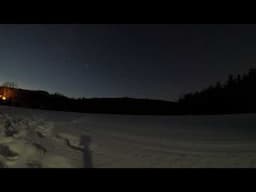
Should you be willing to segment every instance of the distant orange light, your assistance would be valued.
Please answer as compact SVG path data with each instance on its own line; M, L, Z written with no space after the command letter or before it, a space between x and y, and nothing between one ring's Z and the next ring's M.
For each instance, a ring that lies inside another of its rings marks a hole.
M7 99L4 95L2 98L2 100L6 100Z

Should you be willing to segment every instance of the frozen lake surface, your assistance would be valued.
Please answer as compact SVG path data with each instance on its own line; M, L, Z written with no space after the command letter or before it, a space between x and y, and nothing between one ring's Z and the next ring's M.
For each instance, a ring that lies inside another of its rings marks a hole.
M199 167L225 167L229 168L238 167L256 167L256 114L221 115L203 116L143 116L121 115L95 114L86 114L78 113L49 111L0 106L0 112L7 114L12 117L26 118L48 122L52 122L55 129L64 132L81 137L84 135L91 138L90 151L91 151L92 167L142 168L156 168L161 167L165 168L180 167L186 168Z

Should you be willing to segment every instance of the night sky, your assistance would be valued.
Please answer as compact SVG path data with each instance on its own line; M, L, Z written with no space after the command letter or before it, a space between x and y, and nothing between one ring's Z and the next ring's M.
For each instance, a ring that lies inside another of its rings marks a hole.
M129 97L174 100L185 93L207 87L219 80L224 81L230 73L236 74L247 72L249 68L256 67L256 25L207 25L203 24L199 25L192 24L186 25L164 25L156 24L152 25L138 24L111 25L103 24L99 25L87 24L81 25L69 24L57 24L41 25L29 24L25 25L17 24L8 25L0 24L0 83L7 81L16 81L19 87L24 88L49 91L50 93L59 92L72 97Z

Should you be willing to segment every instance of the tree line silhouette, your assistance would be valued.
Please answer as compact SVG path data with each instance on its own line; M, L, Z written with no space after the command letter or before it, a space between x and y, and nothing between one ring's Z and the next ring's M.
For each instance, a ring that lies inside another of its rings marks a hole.
M250 69L248 73L243 75L238 74L237 76L230 74L227 80L223 83L218 82L214 85L211 85L205 89L186 94L176 102L164 101L160 100L142 99L129 98L125 97L121 98L70 98L58 93L51 94L45 91L37 91L21 89L14 83L6 83L1 87L7 87L14 92L14 97L10 97L5 101L1 101L2 104L14 106L52 110L67 111L89 113L101 113L124 114L170 115L197 114L219 114L242 113L256 113L256 69Z
M218 81L214 86L212 85L205 89L184 95L184 97L180 98L178 102L184 113L195 114L212 114L235 113L251 113L256 112L256 69L250 69L248 73L243 75L238 74L237 76L230 74L227 80L222 84Z

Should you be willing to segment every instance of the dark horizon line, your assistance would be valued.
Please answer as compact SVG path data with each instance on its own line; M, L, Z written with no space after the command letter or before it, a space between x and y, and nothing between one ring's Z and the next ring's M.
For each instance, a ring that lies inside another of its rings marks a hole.
M179 103L180 99L181 99L187 94L195 92L202 91L203 89L203 88L192 91L188 91L186 94L182 94L182 96L177 97L179 98L174 99L170 100L172 99L155 98L145 97L135 97L123 96L115 97L107 96L103 97L97 96L93 97L77 96L69 96L57 91L55 92L51 92L47 90L38 89L28 88L23 88L16 86L18 87L12 87L14 88L19 89L31 91L39 91L46 92L51 95L58 94L70 99L130 99L143 100L160 101L176 103ZM256 68L249 68L249 71L256 71ZM217 81L214 83L218 83L222 84L221 81ZM9 86L1 85L0 86L1 87L7 87ZM241 74L237 74L241 76L243 75ZM214 84L210 84L211 87ZM233 74L229 74L232 75L233 77ZM9 87L9 88L13 88L11 87ZM13 83L12 81L11 83ZM16 84L15 82L14 84Z
M76 97L68 96L59 92L50 92L46 90L38 89L30 89L18 87L17 88L2 86L1 84L0 87L4 87L13 89L17 89L29 91L42 92L46 92L51 95L58 94L67 98L72 99L103 99L126 99L143 100L156 101L172 103L178 103L178 99L174 100L161 99L157 99L145 97L130 97L126 96L114 97L83 97Z

